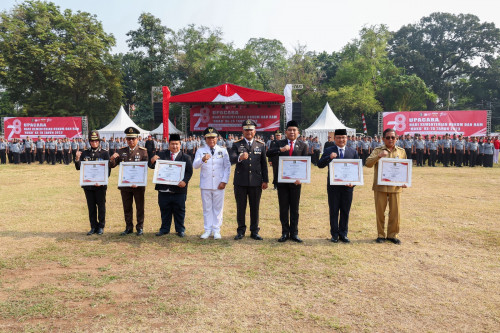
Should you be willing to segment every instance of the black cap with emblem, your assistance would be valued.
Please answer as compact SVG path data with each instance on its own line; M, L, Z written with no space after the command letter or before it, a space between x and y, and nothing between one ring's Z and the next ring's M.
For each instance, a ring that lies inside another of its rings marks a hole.
M214 137L218 137L219 133L218 132L215 128L211 127L209 127L204 130L203 135L205 138Z
M137 128L133 127L129 127L125 129L124 133L126 134L126 138L137 138L140 133L140 132Z
M256 129L257 125L256 122L250 119L248 119L243 122L242 126L244 130L252 130Z
M92 131L90 135L90 139L88 140L92 141L96 141L100 140L100 137L98 131L94 130L95 131Z

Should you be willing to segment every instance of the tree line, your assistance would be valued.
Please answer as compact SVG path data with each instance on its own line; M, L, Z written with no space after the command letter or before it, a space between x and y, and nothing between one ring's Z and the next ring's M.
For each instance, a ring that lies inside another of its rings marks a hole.
M144 128L151 129L153 125L153 110L151 100L151 87L168 85L174 95L228 82L256 89L282 94L286 83L303 83L304 89L294 91L294 101L302 102L302 127L306 128L314 121L328 100L336 115L348 126L362 129L361 113L365 114L369 132L376 132L378 111L491 109L493 130L500 130L500 58L498 54L500 43L500 31L493 23L483 22L475 15L465 14L434 13L392 32L384 24L362 27L358 36L337 52L309 52L306 45L297 45L290 51L277 39L251 38L242 49L224 40L223 30L191 25L176 31L163 24L160 19L149 13L142 13L138 19L138 28L127 33L128 53L112 54L111 50L115 43L114 36L104 31L101 23L95 15L81 11L62 10L53 3L33 0L23 2L0 14L0 116L52 116L87 115L91 129L105 126L114 116L120 105L135 105L134 120ZM180 116L180 107L172 106L172 119Z

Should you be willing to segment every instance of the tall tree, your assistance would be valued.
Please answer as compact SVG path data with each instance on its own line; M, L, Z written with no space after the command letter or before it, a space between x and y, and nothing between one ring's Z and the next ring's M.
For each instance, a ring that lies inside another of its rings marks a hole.
M246 43L245 49L250 51L255 62L253 70L256 74L262 88L267 91L272 90L271 83L274 77L286 66L286 59L287 51L281 42L275 39L253 38Z
M0 83L8 93L11 101L19 105L27 116L51 116L88 115L90 126L97 127L109 120L119 104L121 93L119 67L110 54L111 47L115 44L114 36L104 32L101 24L94 15L79 11L74 13L70 10L61 11L54 3L39 1L27 1L16 6L9 12L5 11L0 14Z
M474 76L481 67L481 62L486 56L494 54L499 51L500 39L500 31L493 23L481 22L477 16L469 14L461 14L457 15L437 12L423 18L417 23L404 26L394 34L390 47L390 55L396 65L405 69L407 74L415 74L424 80L429 87L439 95L438 107L446 108L449 93L453 90L453 86L458 83L461 78Z

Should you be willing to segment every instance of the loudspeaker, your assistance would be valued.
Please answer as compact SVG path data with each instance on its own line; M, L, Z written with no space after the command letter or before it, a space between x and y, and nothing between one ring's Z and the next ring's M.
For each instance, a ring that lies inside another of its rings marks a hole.
M155 124L159 124L163 122L163 103L161 102L156 102L154 103L153 104L154 122Z
M292 105L292 119L295 120L300 126L300 124L302 120L302 113L301 102L294 102Z

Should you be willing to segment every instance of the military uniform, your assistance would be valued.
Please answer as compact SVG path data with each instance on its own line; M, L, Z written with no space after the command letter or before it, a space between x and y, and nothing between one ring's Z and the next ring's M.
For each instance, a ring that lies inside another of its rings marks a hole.
M57 149L56 154L56 162L60 164L64 163L63 162L63 143L61 141L57 141L56 145Z
M438 144L437 141L428 141L426 147L429 154L428 166L436 167L435 166L437 165L435 165L437 157Z
M442 162L445 167L448 167L450 162L450 154L452 146L452 142L451 139L447 138L446 138L441 141L441 146L442 150L443 158Z
M416 161L417 159L416 165L419 166L424 166L424 162L423 160L425 148L425 141L420 138L414 141L414 145L416 153Z
M43 139L39 138L36 143L36 151L37 161L40 163L38 164L43 164L44 160L45 146L45 142Z
M63 143L63 160L65 165L68 165L71 161L71 143L67 138Z
M7 143L2 139L0 139L0 163L2 164L6 164L6 157Z
M25 141L24 146L25 161L27 164L31 164L31 155L33 144L33 143L29 138Z
M90 185L82 186L84 191L87 203L89 218L91 229L88 234L89 235L96 233L98 234L102 234L105 227L106 205L106 200L107 186L105 185L100 186ZM82 151L79 159L74 161L76 170L80 170L81 165L81 161L104 161L109 160L109 152L102 150L99 146L95 149L93 148ZM91 140L99 140L99 137L96 131L91 132ZM111 169L108 168L108 177Z
M76 151L77 153L79 146L78 148L78 143L75 138L71 142L71 150L72 160L74 163L76 156Z
M203 209L204 225L205 234L202 238L206 238L211 234L220 235L220 231L223 221L223 212L225 189L218 189L220 183L228 184L231 170L231 165L227 149L216 145L212 148L206 145L197 150L193 164L194 169L200 169L200 186ZM217 135L217 131L214 128L210 127L204 131L204 137L213 137ZM203 157L208 154L211 157L203 161Z
M485 142L487 143L483 143L483 166L486 167L493 167L493 166L494 144L489 141Z
M133 207L132 207L134 199L135 199L137 214L137 223L136 228L138 235L142 235L143 231L144 217L144 202L145 186L138 186L136 187L119 187L121 194L124 211L124 215L126 224L126 230L123 234L131 233L133 230ZM148 161L147 150L143 147L141 147L137 144L132 150L129 146L119 149L117 153L119 156L115 158L110 158L110 167L114 168L122 162L131 162ZM127 137L136 137L140 133L138 129L130 127L125 130Z
M394 158L405 159L407 158L405 150L396 146L391 152L384 144L380 147L376 148L366 160L366 166L371 167L375 166L374 171L374 179L372 188L374 192L377 223L378 238L385 238L385 212L388 202L389 204L389 216L387 230L387 237L390 238L396 239L399 232L400 222L400 195L402 191L402 187L396 186L378 185L378 162L380 158L378 155L384 150L389 153L387 158Z
M13 164L19 164L20 162L20 155L21 149L20 144L16 139L14 140L16 141L12 142L10 150L12 154L12 160Z
M467 147L469 154L469 167L475 167L479 148L478 142L474 141L468 143L468 147Z
M259 140L254 137L249 145L245 138L234 142L233 146L230 151L230 159L231 163L236 165L233 181L235 198L237 206L237 221L238 223L237 234L243 236L246 230L245 219L247 201L247 197L250 207L250 230L253 236L258 235L259 230L259 209L263 183L269 183L265 143ZM254 121L245 121L243 127L253 126L254 129L256 125ZM249 155L247 160L240 160L240 155L246 152Z
M455 143L454 150L456 158L455 162L455 166L458 167L462 167L464 157L464 153L465 143L463 139L460 138L455 141Z

